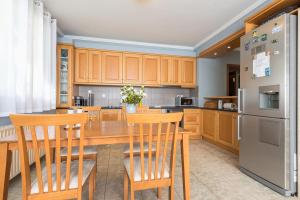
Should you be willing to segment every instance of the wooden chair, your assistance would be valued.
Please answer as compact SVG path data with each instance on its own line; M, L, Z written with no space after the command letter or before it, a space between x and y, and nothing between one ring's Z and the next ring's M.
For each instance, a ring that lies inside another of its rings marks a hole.
M174 178L176 155L176 148L179 123L182 119L183 113L171 113L169 114L128 114L127 119L130 136L130 156L124 159L124 200L128 200L128 184L130 181L130 192L131 200L134 200L134 193L135 191L153 188L158 188L158 197L160 197L160 187L169 187L170 195L170 199L174 200ZM134 141L134 135L139 138L140 144L140 156L135 156L133 151ZM146 155L144 151L145 138L150 149ZM162 132L165 133L165 138L169 138L169 137L173 131L172 140L166 139L162 142ZM156 145L156 151L154 156L152 153L151 148L154 142ZM167 148L170 142L171 148ZM156 142L152 141L155 137Z
M84 106L80 107L71 107L74 109L81 109L84 111L82 112L87 112L89 116L89 119L92 120L100 120L101 110L102 109L101 106Z
M83 111L88 113L89 120L100 120L100 116L101 108L100 106L86 106L78 107L74 106L70 108L77 109L82 109ZM91 146L84 148L84 158L87 159L92 159L96 161L97 163L97 147ZM72 159L78 159L79 154L79 150L78 147L73 147L72 150ZM62 148L61 153L62 160L66 160L67 154L67 150L66 148Z
M141 106L137 106L137 113L142 114L142 113L147 114L156 113L160 113L160 109L150 109L149 106L144 106L145 105ZM136 143L135 142L133 150L135 155L136 154L140 153L140 147L138 143ZM123 152L124 156L129 156L130 151L129 146L130 145L125 145ZM148 146L149 145L145 144L144 149L145 152L148 152ZM152 145L152 152L155 152L156 150L155 144L153 147ZM125 110L125 120L126 118L126 108Z
M82 199L82 187L88 180L89 184L89 199L93 199L93 195L95 182L96 168L96 162L93 160L83 160L84 140L84 125L88 118L87 114L63 114L55 115L10 115L10 119L16 128L20 156L22 183L22 200L59 199ZM32 146L35 158L36 174L36 178L32 179L30 173L30 168L27 151L27 145L25 139L25 134L32 138ZM71 150L75 137L80 137L79 142L79 160L72 160ZM66 143L68 150L67 161L61 161L60 152L62 142ZM41 149L45 149L45 167L41 162L39 153ZM55 147L55 163L52 159L51 147ZM71 128L75 124L81 124L80 129L75 131ZM68 125L68 129L64 130L64 125ZM66 138L66 141L62 141L61 138Z

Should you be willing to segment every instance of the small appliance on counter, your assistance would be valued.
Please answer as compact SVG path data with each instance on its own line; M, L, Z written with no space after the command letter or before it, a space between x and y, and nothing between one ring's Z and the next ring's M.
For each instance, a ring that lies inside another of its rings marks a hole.
M87 105L85 99L81 96L74 96L74 106L86 106Z
M194 97L183 97L183 95L177 95L175 98L175 106L196 106L196 102Z
M88 97L87 102L87 106L94 106L94 95L91 90L88 90Z

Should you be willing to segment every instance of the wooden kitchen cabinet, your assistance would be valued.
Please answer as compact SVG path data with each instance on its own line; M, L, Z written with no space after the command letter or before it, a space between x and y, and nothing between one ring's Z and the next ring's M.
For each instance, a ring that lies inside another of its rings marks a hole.
M181 75L180 73L181 71L180 59L176 57L166 56L162 56L161 59L161 77L160 75L161 81L161 85L180 85Z
M120 52L102 52L102 82L108 84L118 84L122 83L122 53Z
M124 53L123 56L123 83L140 84L142 83L142 55L138 54L128 53Z
M88 50L86 49L75 49L75 82L78 83L84 83L88 82L88 73L89 75L88 68L88 61L89 57L88 54Z
M182 87L195 87L196 85L196 59L194 58L181 58L181 76L181 83Z
M101 51L92 50L84 49L75 49L75 82L78 83L101 83Z
M102 109L100 115L100 120L103 121L117 121L121 120L121 109Z
M234 114L230 112L219 112L219 131L217 137L217 141L221 143L226 146L234 148L235 146L235 142L234 125L233 116Z
M102 56L101 51L91 50L89 52L88 69L88 82L95 83L99 83L102 81L101 72L102 71L101 67Z
M184 115L183 119L184 123L184 129L186 129L192 132L191 137L192 138L200 138L202 133L203 123L202 110L200 109L184 109Z
M203 130L202 134L203 136L213 140L215 140L218 130L219 126L219 122L218 118L219 112L214 110L203 110Z
M150 55L143 55L143 66L142 75L143 73L142 79L142 83L145 85L155 86L159 86L160 84L160 56Z
M66 45L60 44L58 45L57 46L57 58L56 79L56 93L57 91L56 98L56 107L59 108L66 108L72 106L73 87L73 83L74 57L74 49L72 45Z

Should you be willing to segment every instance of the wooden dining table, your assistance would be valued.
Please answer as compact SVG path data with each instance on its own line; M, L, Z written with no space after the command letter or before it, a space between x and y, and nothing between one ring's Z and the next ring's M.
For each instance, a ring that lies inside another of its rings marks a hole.
M94 146L100 145L127 144L129 143L129 130L128 125L126 121L89 121L85 126L85 135L84 144ZM6 137L0 138L0 200L4 200L7 199L9 180L10 171L11 163L12 151L18 149L17 135L12 135ZM183 129L179 127L178 141L180 141L181 149L182 172L183 188L184 200L190 200L190 187L189 164L189 136L190 132ZM55 148L55 135L54 130L52 135L49 131L50 145ZM62 131L66 133L61 135L61 145L66 147L66 135L67 135L66 131ZM25 134L28 149L32 148L30 134L27 135ZM138 127L134 133L134 140L138 141ZM162 125L162 139L166 139L164 130L167 130ZM38 137L41 143L43 143L43 135L42 133L36 137ZM79 145L79 139L74 141L73 146ZM172 139L172 133L169 138L167 139ZM147 140L147 134L144 139ZM155 133L153 139L155 141ZM76 129L73 133L76 134Z

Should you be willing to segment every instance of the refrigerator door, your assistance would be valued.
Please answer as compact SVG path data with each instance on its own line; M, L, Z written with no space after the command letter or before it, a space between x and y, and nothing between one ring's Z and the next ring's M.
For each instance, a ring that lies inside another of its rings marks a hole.
M289 119L281 119L261 117L246 115L240 115L239 124L240 148L240 154L239 158L240 166L265 180L274 184L286 190L291 190L290 164L293 166L290 156L291 155L289 141L290 143L289 130Z
M242 37L241 42L241 69L240 76L241 84L240 86L242 90L239 93L239 98L242 99L240 109L240 113L261 116L284 118L288 118L289 114L289 109L288 105L289 101L289 34L289 15L282 15L282 16L272 20L260 27Z

